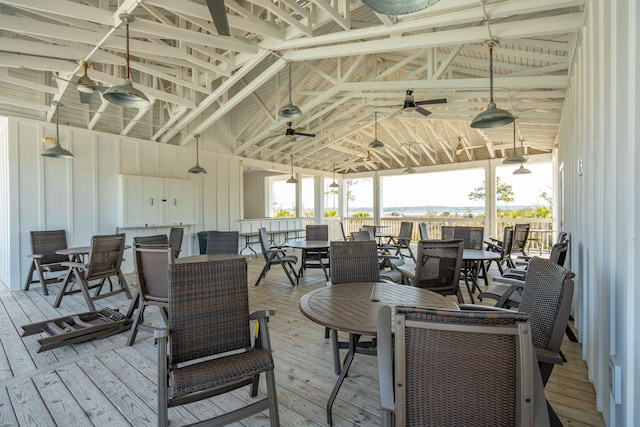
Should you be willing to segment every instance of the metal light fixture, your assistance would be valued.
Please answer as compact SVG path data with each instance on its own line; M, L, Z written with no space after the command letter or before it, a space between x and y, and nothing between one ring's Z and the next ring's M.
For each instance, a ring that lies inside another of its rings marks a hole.
M294 168L293 159L293 155L291 155L291 177L285 182L288 183L297 184L298 182L298 181L294 176Z
M191 168L190 168L188 172L194 174L206 174L207 172L204 168L199 165L199 158L198 154L199 150L199 140L200 134L193 135L195 136L196 141L196 165Z
M438 2L440 0L362 0L362 2L376 12L381 14L390 15L402 15L416 12L424 9Z
M124 107L137 108L145 108L149 106L150 102L146 96L139 90L134 88L130 76L129 32L129 23L134 21L135 17L127 13L123 13L118 16L126 24L126 56L127 76L122 85L112 86L104 91L103 96L107 101Z
M333 167L333 182L328 186L331 188L338 188L339 186L339 185L336 181L335 177L336 171L336 166L334 162Z
M294 118L302 116L302 112L299 107L293 105L292 100L292 91L291 84L292 86L291 75L291 64L292 63L288 62L289 84L289 104L285 105L280 109L279 113L282 117L289 118Z
M58 122L59 108L63 105L58 102L53 102L52 105L56 106L56 137L55 141L52 146L44 150L41 154L42 156L56 158L74 158L73 154L69 151L61 147L59 143L59 120ZM46 143L52 139L50 138L44 138L42 141Z
M411 157L411 145L409 145L409 152L406 161L407 167L404 171L404 173L411 174L416 173L415 169L410 165Z
M515 120L514 116L508 111L497 108L494 101L493 88L493 46L499 43L494 39L490 39L484 42L489 46L490 60L490 102L486 110L477 115L471 122L470 127L475 128L490 128L502 126L511 123Z
M522 163L521 163L519 168L514 171L513 174L515 175L526 174L530 174L531 172L530 170L524 167Z
M375 125L374 123L375 129L375 136L374 140L369 143L369 147L373 149L377 149L384 148L385 144L378 139L377 122L377 117L378 111L374 112L375 118Z
M516 124L514 120L513 125L513 150L510 156L508 157L503 160L503 164L516 164L520 163L520 164L528 162L526 158L517 154L516 143Z

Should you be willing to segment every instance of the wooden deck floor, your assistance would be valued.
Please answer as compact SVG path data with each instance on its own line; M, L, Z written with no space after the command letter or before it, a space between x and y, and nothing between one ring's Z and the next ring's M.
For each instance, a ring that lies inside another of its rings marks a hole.
M151 426L156 425L156 368L157 352L150 333L140 332L133 347L125 347L126 333L37 354L37 336L20 338L22 325L75 313L87 311L80 294L65 298L59 310L52 307L57 289L52 287L52 295L43 297L38 287L28 291L9 292L0 284L0 426ZM324 339L324 330L301 315L297 302L305 293L324 285L322 271L310 270L298 288L290 287L280 267L272 269L258 287L252 286L264 263L260 259L249 261L249 284L251 309L275 308L277 314L270 322L275 361L280 417L282 426L326 425L325 405L336 378L333 372L330 342ZM605 426L604 420L595 407L595 392L587 377L586 364L582 361L580 345L565 338L563 350L570 362L555 368L546 390L547 397L566 426ZM334 426L373 426L379 424L379 403L376 359L360 354L356 359L334 405ZM208 414L230 409L249 399L245 388L223 396L169 410L171 425L180 425L206 418ZM125 312L130 301L120 294L95 303L100 307L118 307ZM263 426L269 425L267 415L259 414L236 425ZM481 404L482 396L470 396ZM128 275L129 283L134 276Z

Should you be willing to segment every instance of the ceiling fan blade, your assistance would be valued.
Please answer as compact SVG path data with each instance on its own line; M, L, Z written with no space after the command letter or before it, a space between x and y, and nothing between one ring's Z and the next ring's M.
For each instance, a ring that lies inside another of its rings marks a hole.
M220 35L230 36L230 32L229 28L224 0L205 0L208 7L215 26L218 33Z
M90 102L91 96L92 94L88 92L86 92L78 91L79 96L80 98L80 102L83 104L89 104Z
M417 105L425 105L438 104L447 103L447 99L442 98L444 99L438 99L430 100L418 101L414 103Z
M415 111L426 117L432 114L431 112L419 106L416 106L415 109Z
M295 132L295 135L310 137L316 137L316 135L314 134L298 132Z

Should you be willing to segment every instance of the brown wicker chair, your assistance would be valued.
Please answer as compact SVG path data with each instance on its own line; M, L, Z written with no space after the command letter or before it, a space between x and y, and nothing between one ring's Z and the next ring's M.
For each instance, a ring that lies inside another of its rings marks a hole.
M331 278L330 285L343 285L360 282L378 282L382 280L380 273L377 244L374 240L364 240L360 241L331 241L329 249ZM339 342L337 330L331 330L334 364L334 370L337 376L341 371L339 348L348 348L348 341ZM375 343L371 341L359 341L358 346L364 349L360 352L375 355ZM325 328L325 338L329 337L330 328Z
M459 303L464 302L459 285L461 269L462 269L463 240L459 239L452 240L427 240L418 242L417 259L414 269L406 265L397 267L404 277L406 284L426 289L444 295L455 295Z
M463 246L464 249L482 249L484 241L484 227L452 226L442 226L441 229L442 234L441 237L443 240L462 239L464 243Z
M249 314L246 260L240 258L231 260L170 264L169 322L168 328L154 333L158 340L158 426L168 426L168 408L223 394L250 384L250 396L257 396L259 376L264 373L266 377L267 396L231 412L220 415L208 420L206 425L220 426L229 424L268 409L271 427L279 426L279 419L274 369L267 318L276 313L267 310ZM253 346L251 341L252 329L250 323L256 319L258 335Z
M68 261L67 255L57 255L55 251L67 248L66 234L65 230L53 230L51 231L31 231L30 233L32 262L27 277L24 288L25 291L29 290L31 284L36 283L40 283L42 290L44 296L49 294L47 286L49 284L62 282L64 279L64 274L59 274L53 277L45 277L50 273L59 273L68 271L68 267L62 266L62 262ZM34 280L34 272L37 272L37 278Z
M182 241L183 241L184 229L181 227L171 227L169 235L169 244L173 250L173 255L174 259L178 258L181 251Z
M548 425L543 386L535 365L528 316L517 313L495 313L464 311L449 311L415 307L396 306L393 336L392 331L390 306L382 306L378 315L378 364L383 426L521 426ZM476 360L491 361L478 370ZM450 364L455 359L455 366Z
M207 239L206 254L238 254L239 250L239 231L209 231L207 234Z
M69 269L66 275L53 307L59 307L63 297L71 293L82 292L90 311L96 311L93 301L104 298L122 292L126 292L127 298L131 299L131 294L123 274L120 268L122 263L125 240L125 234L117 234L113 235L101 235L92 237L87 263L71 261L65 261L61 264ZM111 279L114 275L118 278L119 288L114 289ZM109 281L110 289L107 293L100 293L106 281ZM80 288L66 292L71 283L77 284ZM96 289L94 295L90 295L90 289Z
M482 301L483 299L487 298L496 300L495 307L504 307L509 308L514 307L518 307L521 300L522 290L525 285L525 281L528 269L505 269L502 277L493 278L498 284L486 291L482 292L478 295L478 299ZM565 261L568 248L569 241L565 239L562 243L558 243L554 244L551 250L549 261L559 266L563 266Z
M420 240L429 240L428 230L427 228L427 224L423 222L422 222L418 224L419 230L419 234Z
M269 246L269 241L266 228L259 228L259 239L263 255L265 259L265 265L258 278L254 286L258 286L261 280L270 269L272 265L281 265L292 286L296 286L298 282L298 275L295 269L295 264L299 261L296 255L287 255L285 251L281 247L275 246Z
M532 340L540 368L542 379L545 386L554 365L563 363L563 356L560 349L568 321L573 297L574 283L572 279L575 275L561 266L546 259L533 257L530 261L524 283L515 280L513 286L522 289L522 296L519 303L518 312L528 314L530 319ZM547 405L549 409L549 417L552 425L557 426L562 425L551 406ZM463 309L506 310L502 308L483 306L463 305Z
M133 321L127 342L128 347L134 343L138 330L153 331L158 329L144 324L144 311L147 306L154 306L158 307L166 326L168 319L168 298L169 286L168 267L173 261L173 248L167 244L163 245L146 245L134 244L133 251L135 266L139 288L139 292L130 307L128 317L133 317ZM132 311L137 308L135 317Z
M326 272L330 266L329 251L325 250L308 250L303 250L301 276L303 275L307 268L319 268L324 271L326 280L330 280ZM320 225L312 225L310 224L306 226L306 231L305 235L307 241L329 241L328 225L324 224Z

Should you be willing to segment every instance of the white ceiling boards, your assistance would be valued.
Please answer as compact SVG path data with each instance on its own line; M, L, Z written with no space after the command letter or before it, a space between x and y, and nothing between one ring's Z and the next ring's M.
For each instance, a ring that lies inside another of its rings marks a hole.
M501 42L493 50L494 102L517 117L517 137L527 154L548 153L555 147L558 127L583 17L584 0L442 0L416 13L396 16L379 15L358 0L225 0L230 36L220 35L204 0L135 0L88 2L77 0L0 0L0 114L50 120L54 119L53 101L63 101L68 111L60 118L73 126L138 137L171 144L195 144L195 137L220 120L231 120L235 140L230 142L233 155L287 164L293 154L299 167L341 172L365 171L377 168L404 168L408 155L413 165L431 165L507 157L513 140L511 125L481 130L470 128L471 121L489 102L489 53L484 41L494 38ZM135 19L130 28L130 72L136 88L146 95L151 104L143 109L121 107L105 101L99 90L89 96L89 103L81 103L77 83L86 70L78 61L91 61L88 74L97 87L120 85L127 75L126 40L120 14L131 14ZM379 163L364 162L378 112L378 137L386 146L375 153ZM422 106L432 114L417 114L414 107L399 112L410 90L415 101L447 99L443 102ZM292 118L283 117L278 113L289 104L299 107L303 116ZM289 127L312 138L273 132Z

